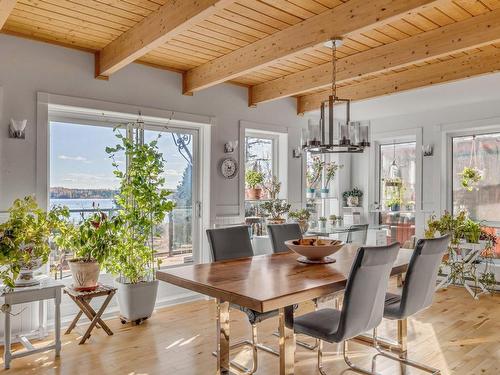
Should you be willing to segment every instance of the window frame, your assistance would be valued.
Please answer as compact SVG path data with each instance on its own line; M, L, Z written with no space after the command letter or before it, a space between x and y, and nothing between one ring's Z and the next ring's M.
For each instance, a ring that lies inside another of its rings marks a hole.
M453 201L454 197L453 190L453 141L454 138L492 134L496 133L500 133L500 125L493 125L491 126L486 126L479 128L467 128L463 130L445 132L444 140L446 143L444 150L446 153L446 157L442 159L446 161L445 168L446 183L444 184L445 192L444 196L446 201L445 206L447 211L453 213ZM480 221L484 225L490 227L500 228L500 220L498 221L485 220L475 219Z

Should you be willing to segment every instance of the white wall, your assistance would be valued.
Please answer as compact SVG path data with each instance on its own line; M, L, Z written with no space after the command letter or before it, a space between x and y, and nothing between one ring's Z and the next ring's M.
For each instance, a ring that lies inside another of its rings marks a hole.
M255 108L248 108L246 88L228 84L220 85L200 92L191 97L181 95L182 82L180 74L135 64L131 64L111 77L109 81L94 80L94 56L87 53L10 36L0 35L0 85L3 89L3 109L0 114L0 211L5 210L16 197L35 192L36 122L36 95L40 92L95 99L112 102L211 116L216 118L215 134L212 140L212 176L211 187L214 197L213 213L238 214L239 209L238 194L238 179L224 180L218 172L218 161L223 155L223 144L228 140L237 140L239 132L238 125L240 120L272 124L291 128L289 139L290 147L299 143L300 135L298 127L306 121L296 115L295 99L287 99L265 104ZM18 119L28 119L26 140L8 139L8 120L12 117ZM288 189L290 201L301 201L301 187L292 183ZM299 171L300 161L292 158L290 150L289 169L292 177ZM291 182L297 178L288 178Z
M6 210L15 198L36 192L37 92L41 92L100 100L117 103L190 113L215 117L216 123L212 140L211 190L212 196L211 203L212 219L221 214L236 216L240 214L240 198L244 194L238 194L239 184L238 178L226 180L218 172L218 162L223 156L223 146L226 141L239 139L239 121L243 120L289 128L288 145L290 149L288 162L289 174L288 198L294 203L301 202L303 193L300 183L301 160L291 158L291 148L300 142L300 126L305 125L305 119L296 116L295 99L285 99L253 108L248 108L247 89L239 86L224 84L196 93L193 97L181 95L182 82L180 74L132 63L111 77L109 81L94 80L94 58L92 54L10 36L0 35L0 211ZM8 122L11 117L15 119L27 119L26 140L8 139ZM159 296L165 303L177 297L186 298L185 291L162 284ZM74 310L70 301L65 299L63 311L67 315ZM238 152L232 156L238 159ZM114 302L110 308L117 308Z
M423 158L422 168L423 182L422 196L423 202L423 211L417 209L417 222L420 224L416 232L422 234L424 219L432 212L440 213L447 208L445 204L446 200L442 167L446 157L446 150L443 150L442 143L446 131L466 129L466 128L479 130L483 126L500 126L500 73L460 81L355 103L352 105L353 118L357 120L371 120L372 133L397 134L405 130L422 128L423 144L431 144L435 147L433 156ZM353 186L358 186L366 193L369 188L369 171L375 167L368 152L361 155L352 155L351 182ZM368 212L369 199L364 199L365 212Z

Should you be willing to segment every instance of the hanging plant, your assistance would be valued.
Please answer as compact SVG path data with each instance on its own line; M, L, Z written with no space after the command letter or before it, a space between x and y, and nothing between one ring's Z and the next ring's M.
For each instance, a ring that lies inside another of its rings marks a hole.
M460 182L462 187L471 193L474 189L478 189L477 185L483 178L483 172L475 167L465 167L462 172L458 173L461 178Z
M483 172L478 168L477 157L476 145L475 136L473 136L472 140L470 161L469 162L469 166L464 168L462 172L458 173L461 179L460 184L466 191L471 192L475 189L478 190L477 185L483 178Z

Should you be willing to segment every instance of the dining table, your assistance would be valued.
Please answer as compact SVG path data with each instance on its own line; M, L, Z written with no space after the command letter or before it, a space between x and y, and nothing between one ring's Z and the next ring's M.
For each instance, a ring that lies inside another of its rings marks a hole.
M291 252L263 255L201 264L197 264L157 271L157 279L214 298L217 305L217 366L216 375L230 374L231 370L229 353L230 347L230 302L263 313L278 309L279 339L279 375L294 375L295 358L294 305L306 302L338 292L344 289L359 246L352 244L346 244L332 256L336 261L328 264L306 264L297 261L298 254ZM400 249L390 275L399 275L406 272L412 253L411 249Z

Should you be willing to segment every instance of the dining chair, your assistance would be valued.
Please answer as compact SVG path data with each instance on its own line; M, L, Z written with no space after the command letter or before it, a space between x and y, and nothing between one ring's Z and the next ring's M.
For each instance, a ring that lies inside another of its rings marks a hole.
M366 244L368 228L369 224L354 224L349 227L347 232L347 236L346 243L355 243L360 245L364 245Z
M291 250L284 244L285 241L303 238L301 230L299 224L295 223L289 223L287 224L271 224L267 226L268 232L272 245L273 253L278 253L287 252Z
M417 243L409 263L404 284L401 294L389 293L386 294L384 311L383 316L388 319L398 321L398 336L401 337L401 331L406 331L407 327L407 318L419 312L428 307L432 304L439 267L443 257L448 248L450 239L450 235L446 235L438 238L428 239L420 239ZM400 356L394 356L382 350L376 345L380 355L388 358L433 374L440 374L440 370L428 366L424 364L407 359L406 342L393 345L394 348L399 348ZM377 342L377 333L374 329L374 342Z
M348 357L346 351L346 344L348 340L377 327L381 322L383 315L385 297L392 268L400 247L398 242L387 246L373 247L363 247L359 248L352 266L345 290L344 301L341 310L328 308L322 309L297 317L294 322L295 332L311 336L319 340L318 351L318 369L322 375L326 375L322 365L323 349L323 341L334 343L343 343L342 351L344 360L351 370L365 374L372 374L372 372L354 365Z
M291 251L284 243L285 241L303 238L301 230L299 224L295 223L289 223L287 224L271 224L267 226L268 233L272 244L273 253L281 253ZM296 340L296 344L305 348L309 350L316 350L318 343L317 339L313 345L306 342L300 340ZM313 300L315 308L316 310L318 307L318 299ZM279 332L274 332L273 335L279 337ZM295 309L298 307L294 305Z
M250 238L249 226L244 225L213 229L209 229L206 231L212 255L213 261L220 261L254 256ZM271 348L258 343L257 330L257 324L272 317L278 316L278 310L262 313L256 311L233 303L229 307L237 309L245 313L251 326L252 336L251 340L246 339L231 345L231 349L244 346L249 346L252 348L253 358L252 368L250 369L232 360L231 364L247 374L252 374L256 372L258 367L258 348L274 355L279 355L279 353ZM216 352L211 353L216 356Z

